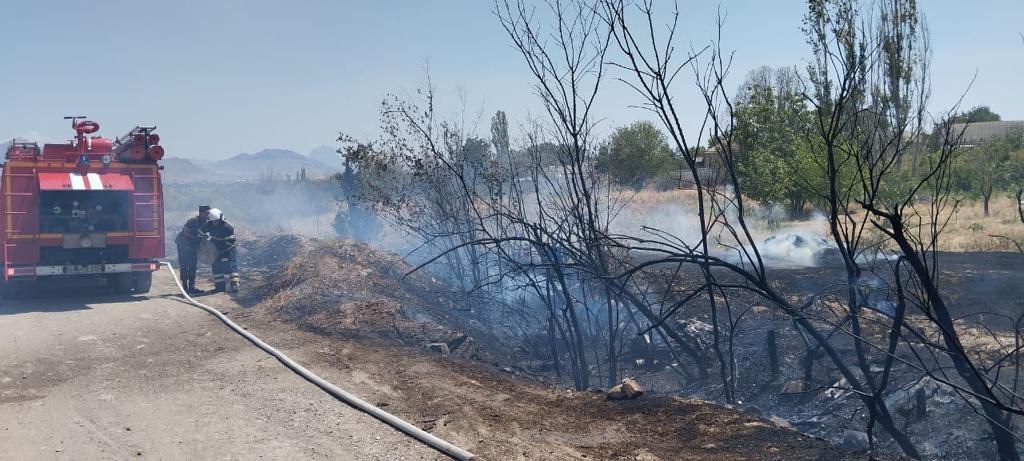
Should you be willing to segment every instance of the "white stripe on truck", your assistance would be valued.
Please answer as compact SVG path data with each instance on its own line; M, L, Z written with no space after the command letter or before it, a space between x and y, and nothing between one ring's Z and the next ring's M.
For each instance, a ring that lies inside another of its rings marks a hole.
M100 176L96 173L87 173L86 177L88 181L89 189L94 190L103 190L103 184Z
M72 187L73 190L86 190L85 181L81 174L75 173L69 173Z

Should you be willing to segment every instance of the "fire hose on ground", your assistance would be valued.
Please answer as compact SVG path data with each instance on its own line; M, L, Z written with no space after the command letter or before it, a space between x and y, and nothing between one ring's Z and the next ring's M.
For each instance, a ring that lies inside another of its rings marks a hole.
M476 456L465 450L433 435L408 422L397 417L351 394L311 372L275 348L267 344L254 335L235 323L219 311L195 300L186 292L179 278L172 265L168 262L160 262L167 267L181 293L189 303L213 315L230 328L256 346L275 358L294 372L339 400L379 420L437 450L457 460L475 460Z

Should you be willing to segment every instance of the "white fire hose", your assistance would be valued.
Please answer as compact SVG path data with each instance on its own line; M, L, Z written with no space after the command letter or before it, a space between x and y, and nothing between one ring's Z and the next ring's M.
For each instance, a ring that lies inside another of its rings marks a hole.
M437 437L408 422L401 419L351 394L311 372L275 348L267 344L254 335L232 321L218 310L198 302L187 293L172 265L168 262L160 262L167 267L181 293L188 302L215 316L223 323L258 347L278 360L287 367L302 377L336 398L353 407L366 413L429 446L457 460L473 460L477 459L475 455L459 447Z

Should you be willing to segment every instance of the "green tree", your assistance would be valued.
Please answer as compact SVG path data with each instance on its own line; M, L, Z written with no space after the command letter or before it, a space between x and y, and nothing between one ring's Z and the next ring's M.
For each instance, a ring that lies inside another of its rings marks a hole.
M617 183L639 189L645 185L652 179L671 170L674 164L674 158L665 136L654 124L648 121L639 121L627 126L618 128L611 136L606 145L602 146L597 157L598 170L606 173Z
M496 158L500 161L507 161L511 152L510 141L508 130L508 122L505 112L498 110L492 118L491 129L491 142L494 148Z
M805 102L799 86L799 77L795 69L762 67L751 72L742 85L736 100L734 132L740 152L736 160L736 171L745 194L772 207L785 204L791 215L800 215L807 202L812 200L819 175L815 169L814 150L807 137L811 129L812 116Z
M984 216L990 216L989 206L992 195L997 191L1003 190L1009 187L1015 176L1014 172L1016 163L1011 155L1012 143L1006 138L984 144L965 151L961 156L959 165L961 186L969 195L982 200Z
M541 142L524 149L516 149L511 151L512 162L514 166L513 170L520 171L524 171L532 166L536 166L544 168L558 166L561 153L566 151L565 147L559 145L551 142Z
M339 207L336 212L333 224L336 234L342 238L349 238L364 242L373 242L378 238L383 228L371 202L367 201L361 194L360 183L364 180L362 172L355 170L352 159L360 157L354 154L358 149L365 153L369 150L370 146L351 146L341 151L343 156L343 171L334 175L340 187Z
M1001 121L1001 116L991 110L989 106L977 106L960 113L951 118L954 123L968 123Z

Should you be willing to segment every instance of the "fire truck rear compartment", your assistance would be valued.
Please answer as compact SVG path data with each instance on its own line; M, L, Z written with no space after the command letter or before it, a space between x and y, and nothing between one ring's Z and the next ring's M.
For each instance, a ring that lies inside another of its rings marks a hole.
M64 235L62 246L41 246L39 264L36 275L89 275L106 279L108 284L123 292L134 290L142 292L148 291L149 273L141 274L134 273L128 244L108 245L105 238L108 232L130 232L132 195L129 191L117 191L87 190L83 191L40 191L39 204L39 228L41 233L60 233Z
M129 192L119 191L41 191L39 201L40 233L57 233L90 234L110 232L121 232L129 230L131 212L130 205L132 198Z

